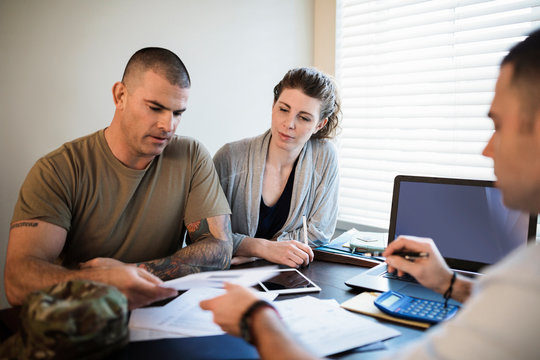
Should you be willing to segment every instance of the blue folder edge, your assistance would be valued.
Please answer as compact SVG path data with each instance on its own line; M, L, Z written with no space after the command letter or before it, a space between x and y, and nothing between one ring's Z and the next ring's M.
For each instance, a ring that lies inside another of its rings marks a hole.
M199 360L224 359L258 359L259 355L255 348L240 338L226 334L224 335L165 339L145 341L131 342L127 346L111 355L108 359L158 359L162 360L169 359L179 359L186 360L195 359Z

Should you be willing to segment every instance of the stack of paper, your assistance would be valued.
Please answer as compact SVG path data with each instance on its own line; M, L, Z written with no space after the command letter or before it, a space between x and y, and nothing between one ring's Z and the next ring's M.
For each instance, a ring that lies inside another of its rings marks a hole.
M161 286L181 290L188 290L194 288L206 287L219 288L223 287L223 283L227 282L245 286L249 286L256 285L259 281L263 281L268 279L275 275L276 266L267 266L263 267L246 269L213 271L197 273L188 275L164 282Z
M342 309L335 300L322 300L308 296L288 300L273 302L286 325L295 337L299 341L312 352L319 356L326 356L400 335L398 331ZM213 316L211 312L200 309L199 301L224 294L224 289L204 288L194 288L183 294L173 301L162 307L158 307L137 309L132 312L129 325L131 341L144 340L168 337L200 336L224 334L222 330L213 321ZM261 297L271 301L277 295L269 293L260 293Z
M198 288L191 289L164 306L136 309L132 311L129 322L130 334L130 341L138 341L154 339L191 336L201 336L218 335L225 333L213 321L213 316L211 312L202 310L199 306L200 301L212 298L223 294L226 290L214 288ZM268 301L272 301L278 295L269 293L259 293L260 297Z
M293 334L305 347L318 356L326 356L387 339L400 335L399 331L375 322L342 309L336 300L322 300L309 296L287 300L274 302L281 315L283 320Z

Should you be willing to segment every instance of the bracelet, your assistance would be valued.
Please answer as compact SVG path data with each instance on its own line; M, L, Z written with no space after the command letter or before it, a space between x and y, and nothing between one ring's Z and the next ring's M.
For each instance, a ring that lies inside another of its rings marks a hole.
M452 276L449 288L446 291L443 296L445 301L444 302L444 308L446 308L448 304L448 300L451 298L453 289L453 286L456 279L456 272L454 271Z
M264 300L258 300L249 306L242 316L240 322L240 331L242 339L251 344L254 345L254 338L251 333L252 317L256 310L262 307L268 307L272 309L279 315L279 314L273 305L268 302Z

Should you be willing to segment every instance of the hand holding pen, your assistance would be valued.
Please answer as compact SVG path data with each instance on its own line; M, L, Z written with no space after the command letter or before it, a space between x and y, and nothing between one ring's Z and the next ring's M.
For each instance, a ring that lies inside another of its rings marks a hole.
M409 236L401 236L389 244L383 254L386 258L389 272L397 272L400 277L406 273L414 277L420 283L426 287L438 292L444 292L448 286L449 280L453 274L436 247L432 239Z
M422 252L402 251L397 251L392 253L392 256L399 256L405 259L413 262L418 259L423 258L428 258L430 253L426 252Z

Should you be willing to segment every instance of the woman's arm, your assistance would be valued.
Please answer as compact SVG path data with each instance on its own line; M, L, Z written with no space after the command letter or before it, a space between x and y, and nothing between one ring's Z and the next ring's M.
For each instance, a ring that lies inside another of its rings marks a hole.
M312 249L303 243L295 240L281 241L276 241L259 238L245 237L239 246L235 254L236 256L253 257L257 257L262 258L274 263L285 265L291 267L307 266L313 260L314 256Z

